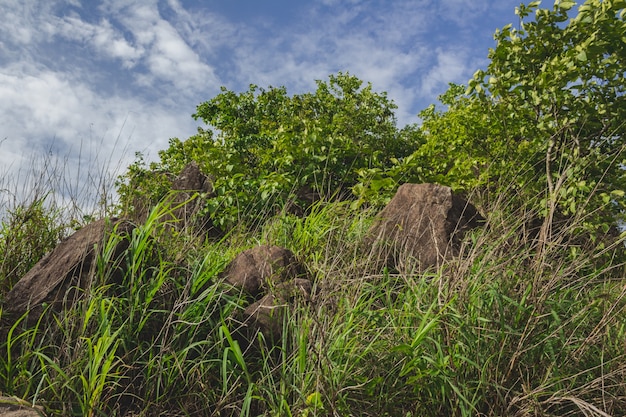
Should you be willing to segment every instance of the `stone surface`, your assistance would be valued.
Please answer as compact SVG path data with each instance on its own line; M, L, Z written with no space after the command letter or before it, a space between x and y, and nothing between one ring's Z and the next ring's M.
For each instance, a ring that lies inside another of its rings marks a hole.
M127 234L132 231L133 225L126 221L110 220L103 219L92 223L79 230L63 241L52 251L39 261L27 274L23 276L7 294L5 300L3 308L6 315L18 318L28 311L34 316L38 316L44 303L58 306L64 303L71 302L74 296L78 296L79 291L74 291L73 296L69 296L67 292L71 288L87 289L96 256L95 247L101 248L104 240L116 226L118 234ZM127 246L127 240L122 240L114 252L114 260Z
M244 314L246 318L246 323L262 331L266 336L274 339L275 341L279 340L282 334L284 314L286 309L295 304L297 298L308 301L311 294L311 283L308 279L299 278L286 282L279 283L275 288L270 289L267 294L258 301L250 305L245 309Z
M42 417L47 415L43 412L43 408L38 406L33 407L29 405L24 401L13 397L0 396L0 417Z
M213 190L212 187L212 183L206 175L202 173L198 164L194 161L184 167L180 174L175 178L172 185L172 189L175 190L197 192L201 192L211 194Z
M297 262L292 252L282 247L267 245L261 245L245 251L241 252L226 268L223 275L228 283L237 288L242 289L253 296L257 296L268 287L269 283L277 283L286 281L297 278L301 271L301 267Z
M259 330L272 340L276 341L280 340L282 334L284 314L290 308L299 300L308 301L310 297L312 285L309 279L304 278L304 268L296 259L292 252L282 247L267 245L262 245L242 252L228 265L223 274L226 281L235 288L252 296L254 301L243 311L245 327L255 332Z
M179 228L191 226L200 231L216 230L215 229L209 218L204 216L200 217L197 216L203 206L206 199L213 197L213 189L212 180L206 175L202 173L198 165L195 161L188 164L173 181L172 185L172 189L175 193L172 203L174 208L173 213L174 217L179 221ZM197 193L201 195L193 199L191 198Z
M368 243L373 250L374 257L393 269L423 271L431 267L437 267L446 259L458 255L459 243L466 231L479 225L483 219L474 207L464 199L454 194L449 187L433 184L403 184L389 203L378 215L370 232Z

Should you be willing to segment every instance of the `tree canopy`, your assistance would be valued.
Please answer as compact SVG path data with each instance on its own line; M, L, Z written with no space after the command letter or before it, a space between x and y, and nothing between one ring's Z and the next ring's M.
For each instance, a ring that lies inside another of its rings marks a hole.
M590 227L607 227L624 216L626 187L624 146L625 112L626 27L624 20L626 2L617 0L587 0L572 18L567 17L576 3L569 1L556 1L553 9L541 9L538 0L515 10L521 19L519 28L508 25L495 33L496 47L489 52L490 63L486 69L477 71L467 87L453 85L440 99L447 109L442 111L432 106L422 112L424 144L395 171L413 179L438 181L463 189L474 187L513 187L518 191L522 200L531 201L535 195L542 195L543 212L545 216L583 214ZM527 20L534 13L534 20Z
M623 133L625 129L626 0L586 0L570 18L575 2L558 0L551 9L540 8L538 0L517 8L519 27L508 25L495 32L496 47L490 50L488 68L477 71L467 86L453 84L440 98L443 108L433 105L420 112L421 124L398 128L394 114L395 104L384 94L346 72L331 76L327 82L318 80L316 92L288 95L285 87L260 88L252 84L247 92L237 93L224 88L216 97L199 105L193 117L210 126L185 141L173 138L168 149L160 153L160 161L148 169L139 162L130 168L120 187L123 200L139 188L157 200L165 189L150 172L178 173L186 163L194 159L214 180L217 197L207 202L207 209L220 225L234 224L247 212L253 216L282 207L305 187L324 197L353 195L366 202L378 202L390 196L401 182L437 182L461 190L481 189L496 192L513 189L521 204L539 201L537 208L543 217L582 215L586 227L606 230L624 218L626 181Z
M251 84L248 91L236 93L225 88L214 98L199 105L193 117L202 120L209 126L185 141L173 138L167 150L160 152L160 162L152 164L149 171L177 173L189 162L195 160L213 178L216 197L207 202L207 209L219 226L228 226L243 219L253 220L261 214L282 208L287 202L296 200L303 189L320 197L345 197L360 180L360 175L371 169L387 171L398 157L407 156L415 150L412 134L406 130L397 130L394 112L396 105L383 93L374 92L371 84L364 85L356 76L340 73L330 76L328 82L317 81L317 90L312 93L289 95L284 87L270 87L266 89ZM147 171L139 160L133 167L122 190L126 196L139 187L144 192L152 192L151 198L156 201L164 195L165 187L146 186L142 181L155 182L154 175L144 175Z

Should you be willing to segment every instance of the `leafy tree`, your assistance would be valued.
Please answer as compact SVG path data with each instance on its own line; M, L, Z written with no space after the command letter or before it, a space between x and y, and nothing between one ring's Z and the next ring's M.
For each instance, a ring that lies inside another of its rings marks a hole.
M521 21L519 30L509 25L495 33L497 46L489 52L490 63L486 70L477 71L464 92L462 86L453 85L440 99L448 108L442 111L432 106L421 113L425 144L391 171L395 176L446 183L460 189L466 189L478 185L491 187L494 183L516 188L521 202L534 200L533 196L543 194L543 212L549 224L554 216L583 215L588 227L607 229L624 216L626 183L623 133L626 128L626 78L626 25L624 21L626 0L586 0L574 18L567 17L576 3L569 1L556 1L553 9L540 9L538 0L516 8ZM526 20L534 12L534 21Z
M120 183L122 201L128 201L131 193L148 193L152 201L162 197L163 189L152 183L150 172L167 172L176 174L191 160L198 162L202 170L213 177L216 196L206 202L215 223L223 227L229 227L243 219L249 223L283 207L304 192L327 198L349 196L352 188L372 171L384 172L400 159L415 150L415 131L397 130L394 112L396 106L385 94L373 91L372 86L348 74L330 75L328 82L318 81L316 92L289 96L284 87L270 87L266 89L251 85L248 91L236 93L225 88L214 98L199 105L193 117L201 120L210 126L187 140L172 139L167 150L160 152L160 161L150 166L135 164Z

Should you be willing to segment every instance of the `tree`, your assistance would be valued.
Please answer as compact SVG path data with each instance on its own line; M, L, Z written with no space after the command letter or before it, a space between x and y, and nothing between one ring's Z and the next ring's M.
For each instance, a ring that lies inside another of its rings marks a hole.
M626 78L626 25L624 21L626 0L586 0L574 18L567 17L575 2L557 0L552 9L540 9L538 0L516 8L521 21L519 30L509 25L495 33L496 47L489 52L490 63L487 68L476 72L466 91L454 84L440 99L448 108L442 111L432 106L421 113L425 144L395 169L395 175L444 182L460 189L469 189L475 186L491 187L495 184L515 187L521 201L535 201L534 196L543 194L542 210L549 226L554 216L581 216L589 228L606 230L624 217L626 206L623 196L626 185L623 133L626 128ZM526 21L533 12L536 19Z
M361 80L348 74L330 75L328 82L318 81L316 92L289 96L284 87L270 87L266 89L251 85L247 92L236 93L225 88L216 97L199 105L193 117L201 120L210 126L185 141L173 138L167 150L160 152L160 161L149 167L135 165L130 173L133 179L146 178L145 171L177 173L191 160L195 160L205 172L213 177L216 196L207 202L207 208L216 224L228 228L242 220L251 223L295 200L302 190L327 198L348 196L365 171L372 170L386 171L399 158L406 156L415 150L413 137L397 130L394 112L396 105L383 93L374 92L370 83L364 86ZM141 194L158 188L148 182L140 184ZM131 178L126 178L123 184L130 184ZM151 199L158 199L163 195L152 195Z

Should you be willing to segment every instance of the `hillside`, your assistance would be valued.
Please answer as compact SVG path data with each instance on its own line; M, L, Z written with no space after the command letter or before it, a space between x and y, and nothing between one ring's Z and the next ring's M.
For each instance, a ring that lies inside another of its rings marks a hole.
M98 215L74 218L54 203L52 187L8 208L0 230L0 416L10 406L45 415L175 416L179 415L366 416L498 416L626 416L626 234L619 227L625 216L624 97L624 13L626 2L589 0L569 19L573 2L560 1L551 9L540 9L535 1L517 11L524 22L518 30L507 26L496 33L497 46L490 54L490 64L465 86L454 85L421 115L422 124L397 128L393 101L347 72L318 81L315 92L291 95L283 88L253 86L241 93L225 90L198 107L194 116L208 125L186 141L174 137L156 162L145 163L140 156L116 182L118 201L74 202L99 207Z

